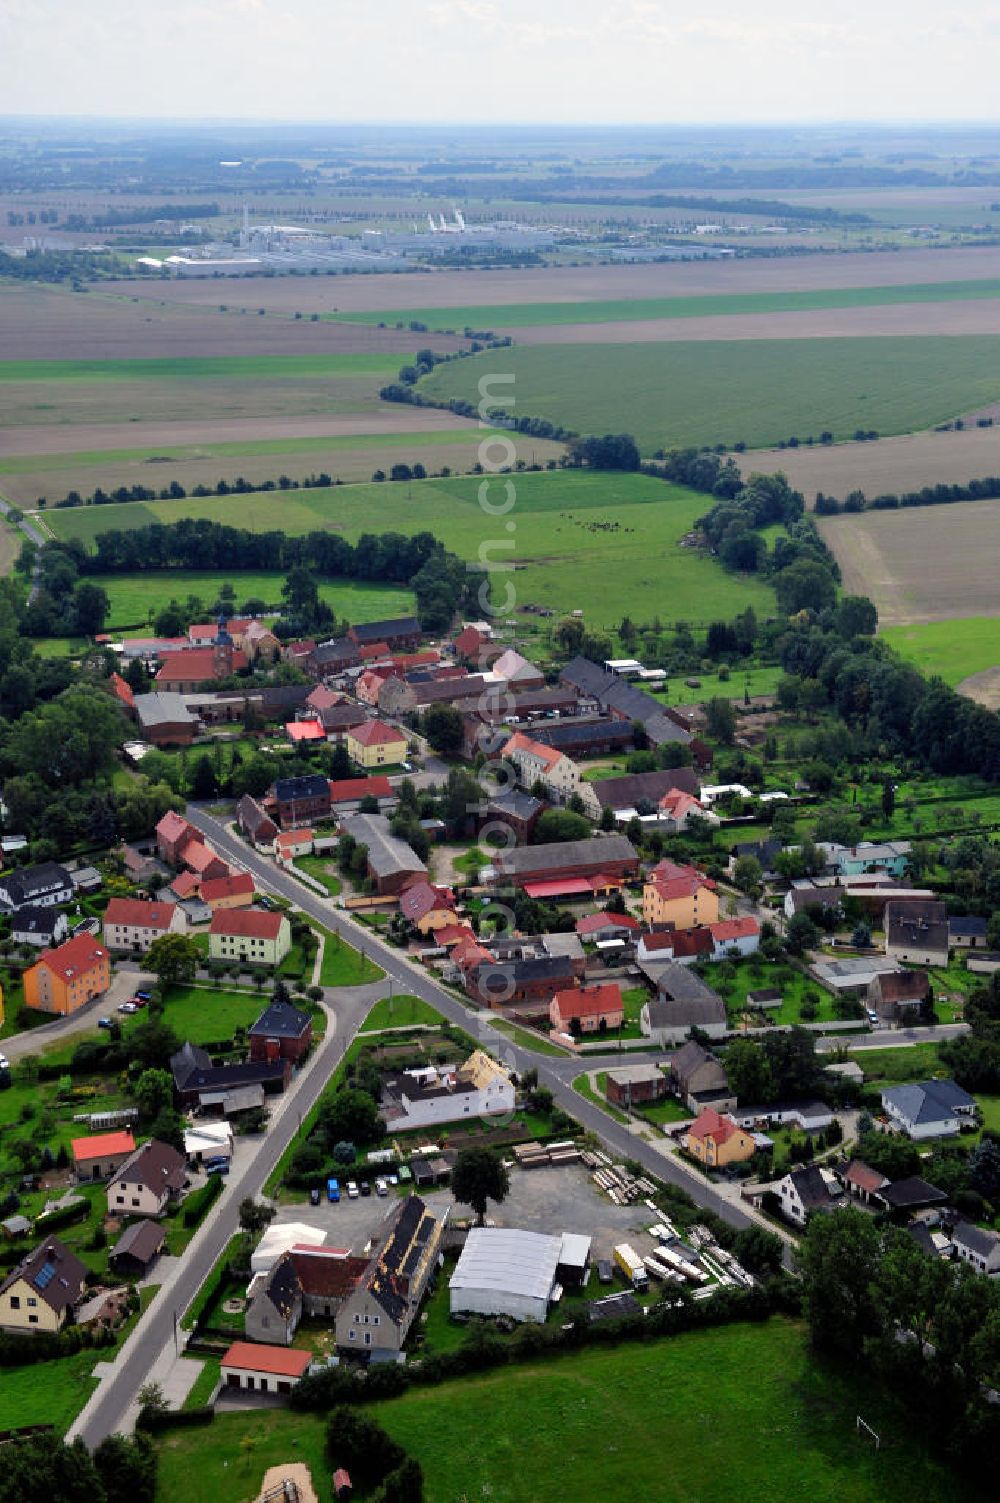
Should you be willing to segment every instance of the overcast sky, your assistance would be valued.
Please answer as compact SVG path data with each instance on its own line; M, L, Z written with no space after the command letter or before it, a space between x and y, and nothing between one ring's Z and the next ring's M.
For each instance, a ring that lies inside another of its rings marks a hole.
M953 10L934 0L613 0L0 0L0 57L3 61L2 113L254 118L338 121L671 122L906 119L992 120L998 118L995 78L1000 19L996 0L970 0Z

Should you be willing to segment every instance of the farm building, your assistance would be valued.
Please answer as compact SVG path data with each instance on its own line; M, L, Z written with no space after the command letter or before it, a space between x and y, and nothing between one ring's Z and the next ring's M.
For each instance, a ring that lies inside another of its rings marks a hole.
M77 1181L101 1181L113 1175L135 1151L136 1146L132 1133L127 1129L75 1139L70 1144Z
M639 872L639 858L630 841L619 834L498 851L491 857L496 882L508 881L517 887L528 887L551 880L560 881L577 878L590 879L592 884L599 877L604 878L602 886L612 889Z
M221 1359L221 1376L224 1387L270 1394L287 1394L305 1374L312 1359L311 1352L255 1343L238 1341L233 1343Z
M519 1321L543 1324L546 1320L562 1252L563 1238L512 1228L474 1228L469 1231L466 1243L449 1283L451 1314L507 1315Z
M947 967L949 955L949 924L946 904L941 901L891 901L886 904L884 918L886 955L899 961L932 966Z
M662 1099L667 1093L668 1075L655 1064L639 1064L626 1066L608 1071L606 1090L608 1100L615 1105L627 1108L637 1104Z
M250 1028L248 1034L251 1060L283 1059L298 1063L308 1051L312 1037L312 1021L310 1016L286 1001L273 1000Z

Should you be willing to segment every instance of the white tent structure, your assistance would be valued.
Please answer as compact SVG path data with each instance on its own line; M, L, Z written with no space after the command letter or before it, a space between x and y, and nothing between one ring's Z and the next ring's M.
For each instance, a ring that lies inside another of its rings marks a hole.
M472 1228L450 1281L450 1310L452 1314L508 1315L519 1321L545 1323L556 1280L556 1272L562 1248L562 1238L518 1229L500 1228Z
M322 1246L326 1241L326 1232L303 1223L294 1222L269 1226L251 1257L251 1270L253 1274L269 1271L282 1255L294 1245Z

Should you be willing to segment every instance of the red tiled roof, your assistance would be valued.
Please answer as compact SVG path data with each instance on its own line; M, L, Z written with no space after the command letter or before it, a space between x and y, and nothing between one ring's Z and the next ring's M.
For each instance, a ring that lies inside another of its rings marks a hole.
M640 942L644 950L648 952L663 951L672 951L674 946L676 931L670 930L643 934Z
M442 925L435 932L434 937L436 944L446 948L471 941L476 944L474 932L469 925L460 923Z
M886 1177L859 1159L852 1159L843 1174L844 1181L868 1193L875 1193L887 1183Z
M560 759L562 754L553 748L538 742L521 732L515 732L506 742L500 751L503 758L510 759L513 753L523 752L542 761L547 770L553 767Z
M326 733L321 723L316 720L307 720L286 722L284 729L290 740L294 743L304 743L310 741L326 740Z
M731 1117L721 1115L713 1108L705 1108L687 1130L690 1136L700 1139L712 1138L718 1144L724 1143L740 1130Z
M757 920L751 916L743 916L736 918L719 921L708 926L716 943L726 943L741 938L750 937L759 933L759 926Z
M90 934L82 934L74 937L57 948L46 950L40 955L37 963L45 965L47 969L68 982L92 970L107 958L107 950Z
M176 905L172 903L120 897L113 897L109 900L104 916L104 924L157 929L167 932L176 912Z
M194 827L180 814L169 809L154 828L157 836L169 842L175 842L186 833L192 838L200 838Z
M196 872L203 873L211 867L213 863L218 862L225 866L225 864L215 851L201 840L197 839L185 845L182 854L183 862Z
M653 876L650 881L657 893L665 902L694 896L703 889L714 889L716 883L698 873L667 878Z
M611 927L621 928L631 930L638 930L641 926L640 920L632 915L603 912L586 915L578 921L575 926L577 933L583 936Z
M363 1257L352 1257L334 1249L295 1245L290 1251L291 1261L304 1293L314 1297L338 1298L349 1294L358 1284L368 1269L369 1260Z
M453 892L450 888L435 885L423 879L418 879L406 887L400 895L400 908L404 916L412 922L417 922L427 914L441 908L453 909L455 901Z
M675 959L701 955L712 955L714 948L714 942L710 927L700 926L693 929L678 931L673 935L673 954Z
M330 781L330 796L332 804L357 800L369 795L376 798L391 797L393 791L387 775L380 775L367 778L362 777Z
M118 1154L131 1154L136 1147L132 1132L125 1130L118 1131L74 1139L71 1143L73 1158L77 1163Z
M193 682L207 682L217 677L215 651L212 647L200 648L184 648L170 654L156 675L156 683ZM248 666L248 657L242 650L234 649L231 655L231 664L233 673Z
M622 1001L620 987L615 983L599 983L577 989L571 988L558 991L553 998L561 1018L566 1020L622 1012Z
M134 709L134 694L129 684L116 672L112 672L110 679L112 689L119 700L130 709Z
M361 746L369 746L381 744L387 745L406 741L405 734L377 720L370 720L348 731L348 737Z
M204 881L201 890L202 899L208 903L243 894L253 894L255 890L253 878L249 873L236 873L223 877Z
M360 656L362 661L368 661L386 656L391 652L388 643L382 642L377 643L369 644L360 648Z
M211 934L274 940L278 937L283 917L282 913L251 910L217 910L213 915L210 927Z
M527 896L534 898L543 898L563 896L574 896L594 893L595 888L594 879L579 877L573 878L551 878L525 882L524 889Z
M303 842L312 842L314 835L313 829L307 828L296 828L296 829L279 833L276 838L277 844L282 848L292 848Z
M284 1377L300 1378L305 1372L313 1358L311 1351L240 1341L233 1343L221 1359L221 1366L229 1368L234 1368Z
M211 623L201 623L189 626L188 631L188 638L192 643L201 644L210 644L214 642L219 630L218 622ZM252 618L234 618L227 621L227 629L230 634L244 632L251 623Z
M170 889L179 900L186 899L199 891L201 880L193 871L185 869L170 881Z
M346 696L339 692L331 690L328 686L320 684L306 698L305 703L316 710L329 709L343 702Z

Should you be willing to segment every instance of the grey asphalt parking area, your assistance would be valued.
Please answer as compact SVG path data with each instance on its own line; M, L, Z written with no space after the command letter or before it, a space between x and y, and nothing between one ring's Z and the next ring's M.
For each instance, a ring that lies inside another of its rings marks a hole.
M641 1203L628 1207L615 1206L593 1183L583 1165L572 1164L525 1170L512 1168L510 1194L500 1207L489 1206L487 1218L495 1224L555 1235L570 1231L592 1236L592 1258L610 1258L613 1245L626 1240L642 1255L651 1251L655 1243L646 1230L654 1222L654 1215ZM318 1207L305 1203L281 1206L275 1224L301 1222L327 1231L327 1246L348 1248L359 1255L396 1202L394 1198L382 1199L373 1196L349 1202L344 1195L342 1182L342 1201L333 1205L324 1198ZM471 1208L455 1203L446 1187L423 1194L430 1209L440 1216L450 1205L452 1217L472 1217Z

